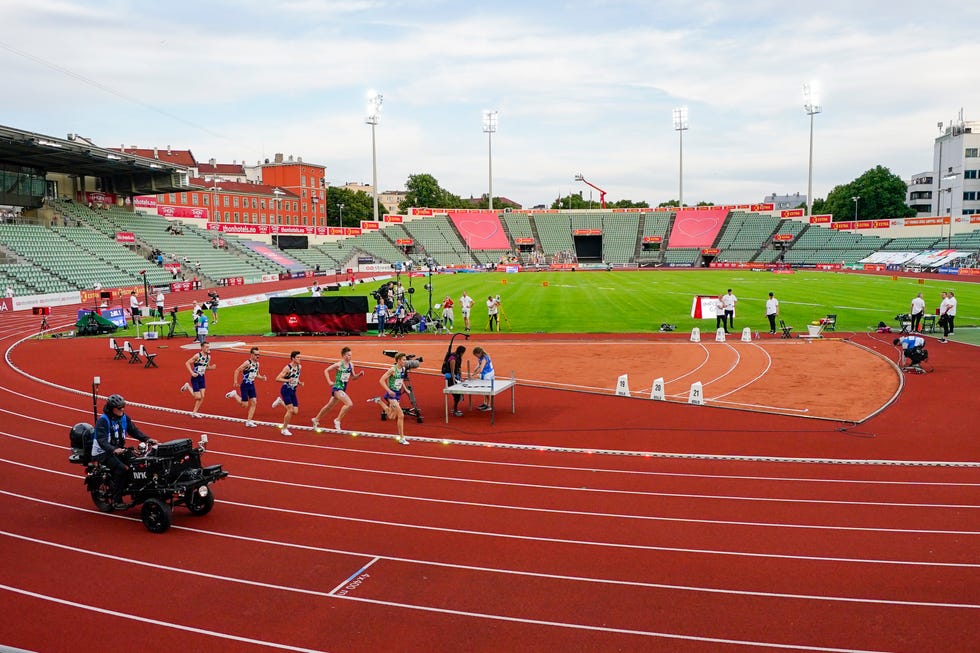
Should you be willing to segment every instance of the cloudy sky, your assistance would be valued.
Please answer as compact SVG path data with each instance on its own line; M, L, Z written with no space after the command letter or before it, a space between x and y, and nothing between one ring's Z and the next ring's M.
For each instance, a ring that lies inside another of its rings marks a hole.
M280 152L326 166L330 183L371 182L371 131L364 121L367 91L376 90L385 98L377 136L379 188L402 189L408 174L431 173L448 190L467 198L487 192L488 143L480 125L483 109L499 110L499 128L493 139L494 192L530 207L588 187L574 181L576 173L608 191L608 199L646 200L653 205L678 196L678 135L672 127L672 108L688 106L690 129L684 133L684 202L742 203L760 201L766 193L806 193L809 120L803 109L802 83L815 79L824 111L815 118L814 195L820 197L879 163L905 178L930 168L937 122L955 119L962 106L967 120L980 120L977 30L980 6L967 2L827 1L809 4L765 1L679 3L654 0L589 0L477 3L454 0L217 0L156 2L115 0L0 0L0 66L4 72L0 124L56 136L77 132L100 145L191 149L199 161L258 161Z

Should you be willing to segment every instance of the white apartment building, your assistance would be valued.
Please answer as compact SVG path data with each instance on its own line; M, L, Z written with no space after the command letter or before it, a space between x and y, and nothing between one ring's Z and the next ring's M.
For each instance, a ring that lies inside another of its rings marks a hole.
M938 123L940 134L935 140L933 170L913 175L908 185L906 203L917 211L917 215L950 216L954 218L959 216L980 214L980 122L965 121L961 109L958 119L948 124Z

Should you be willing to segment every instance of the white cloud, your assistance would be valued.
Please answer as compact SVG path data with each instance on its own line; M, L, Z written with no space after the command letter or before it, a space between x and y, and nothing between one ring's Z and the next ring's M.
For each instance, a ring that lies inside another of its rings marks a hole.
M549 202L559 193L588 189L571 181L577 171L609 190L609 198L644 199L654 204L677 196L677 134L671 129L670 112L674 106L689 105L691 128L685 135L685 199L721 202L755 202L768 192L805 192L809 120L803 111L802 82L815 78L822 84L824 112L815 118L814 191L818 197L879 163L906 177L929 167L936 121L952 118L962 105L974 118L980 104L980 87L972 83L973 30L980 9L943 0L929 6L930 16L958 16L956 21L927 20L912 6L880 2L830 2L789 12L782 2L676 4L603 0L537 4L505 1L490 9L449 2L320 1L150 4L40 0L29 4L0 4L0 64L6 69L5 123L46 133L80 132L103 144L166 145L192 149L199 158L254 160L284 151L327 166L331 181L370 181L370 131L363 121L364 90L374 86L385 95L385 110L377 132L381 187L397 188L410 173L430 172L457 195L478 195L486 190L486 136L480 130L480 110L491 107L501 110L494 150L495 191L528 205Z

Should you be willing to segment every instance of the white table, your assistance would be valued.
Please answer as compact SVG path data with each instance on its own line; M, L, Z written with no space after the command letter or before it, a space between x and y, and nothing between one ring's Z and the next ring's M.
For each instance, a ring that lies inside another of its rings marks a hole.
M444 388L445 408L445 421L449 423L449 400L451 394L490 396L491 416L491 426L495 420L495 396L510 389L511 395L512 413L516 413L516 380L512 377L508 379L483 380L477 379L466 380L448 387Z

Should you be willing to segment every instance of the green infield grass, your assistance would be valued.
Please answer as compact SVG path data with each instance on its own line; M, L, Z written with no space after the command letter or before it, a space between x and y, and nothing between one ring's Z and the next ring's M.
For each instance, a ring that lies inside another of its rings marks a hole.
M944 278L913 278L818 272L779 274L741 270L692 271L488 273L438 274L431 276L433 309L448 294L455 300L456 330L462 329L458 299L464 289L474 300L472 315L473 333L488 332L486 298L500 294L503 308L502 331L517 333L632 333L658 331L662 323L674 324L679 332L698 326L704 331L714 331L715 320L696 320L690 317L694 295L722 295L730 287L738 299L735 320L736 332L747 326L762 333L768 330L764 304L770 290L780 302L780 317L797 332L806 332L806 325L833 313L838 315L837 331L865 331L882 321L895 329L895 314L906 313L915 294L921 291L927 303L926 314L934 312L943 290L954 290L958 300L956 340L978 339L970 327L980 323L980 284L960 283ZM211 336L269 334L270 324L267 301L238 307L221 307L218 325L211 324ZM401 283L416 290L410 297L417 312L429 311L428 277L418 276L410 280L402 274ZM381 281L341 288L340 295L367 295L371 308L376 303L369 296ZM191 315L185 311L179 316L184 329L191 331ZM133 327L116 332L116 336L134 335Z

